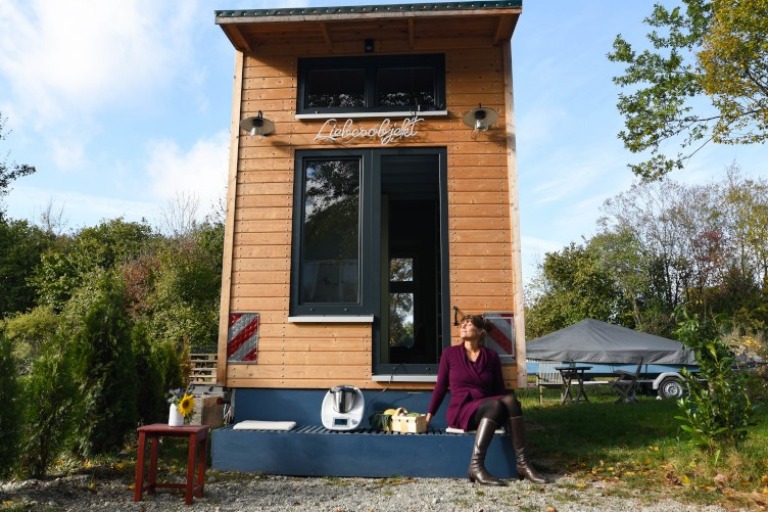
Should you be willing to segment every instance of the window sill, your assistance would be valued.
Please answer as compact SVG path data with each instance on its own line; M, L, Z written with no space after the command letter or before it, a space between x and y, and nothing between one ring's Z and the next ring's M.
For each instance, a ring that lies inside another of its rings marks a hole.
M342 112L326 113L296 114L295 117L298 120L322 120L342 117L345 118L362 119L369 118L385 118L402 117L407 118L415 116L426 117L447 117L449 111L445 110L437 111L402 111L380 112L350 112L346 113Z
M372 375L371 380L375 382L416 382L435 383L437 379L437 375L407 375L387 374L385 375Z
M373 315L349 316L319 315L314 315L312 316L309 315L305 316L288 316L288 323L373 323Z

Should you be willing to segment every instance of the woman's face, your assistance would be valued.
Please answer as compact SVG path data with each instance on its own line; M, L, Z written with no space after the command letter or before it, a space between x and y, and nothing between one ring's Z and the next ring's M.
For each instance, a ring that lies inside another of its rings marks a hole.
M478 339L482 331L482 330L474 325L469 319L465 319L460 326L460 335L461 339L466 339L471 340Z

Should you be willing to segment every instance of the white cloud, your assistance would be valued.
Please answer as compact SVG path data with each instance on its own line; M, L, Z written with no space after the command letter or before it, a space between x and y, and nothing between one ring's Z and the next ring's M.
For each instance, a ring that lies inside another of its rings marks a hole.
M539 172L535 174L538 184L534 186L533 191L537 202L543 204L563 201L567 197L571 202L580 193L591 188L595 182L611 170L611 163L600 156L588 157L581 159L576 155L569 155L565 152L561 152L553 158L547 160L540 165L541 170L546 168L547 172Z
M69 136L64 137L57 137L50 140L53 160L58 167L65 170L74 169L80 167L86 160L84 146L82 140Z
M88 0L5 0L0 8L0 72L10 84L15 102L41 123L90 113L103 105L117 104L128 98L136 102L145 91L167 82L173 75L184 54L190 32L189 27L196 4L192 2L174 2L166 7L151 0L94 1Z
M549 101L546 97L542 102L541 98L536 98L535 103L525 110L523 115L519 115L516 121L516 129L518 134L517 143L518 151L534 155L551 147L553 133L556 133L559 127L568 121L569 113L554 101Z
M13 218L24 218L36 222L49 205L53 206L56 211L61 210L67 228L77 229L82 227L95 225L95 219L106 220L121 217L129 221L139 221L143 218L148 217L147 212L155 211L155 205L146 202L126 200L107 196L103 194L91 194L39 187L33 187L16 185L8 196L7 201L9 216Z
M565 245L559 241L532 236L523 235L521 237L521 249L523 282L528 283L536 275L539 265L543 263L545 254L549 252L555 252L561 250Z
M198 198L202 214L208 213L208 208L223 199L226 191L229 150L229 136L227 132L219 132L208 139L198 140L186 153L172 141L156 141L151 144L147 173L151 180L148 187L152 195L160 201L171 202L182 196Z

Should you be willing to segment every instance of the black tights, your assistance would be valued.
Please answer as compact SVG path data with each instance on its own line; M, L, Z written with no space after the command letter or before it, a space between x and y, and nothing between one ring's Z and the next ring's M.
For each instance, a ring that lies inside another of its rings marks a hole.
M469 426L469 430L475 430L483 418L489 418L500 426L506 424L507 420L512 417L522 416L522 411L520 403L517 399L514 392L511 392L506 395L498 399L490 399L483 402L475 413Z

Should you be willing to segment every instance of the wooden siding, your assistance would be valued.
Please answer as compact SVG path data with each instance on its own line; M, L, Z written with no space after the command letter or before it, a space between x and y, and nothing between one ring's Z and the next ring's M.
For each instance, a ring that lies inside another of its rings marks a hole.
M346 36L335 32L333 50L324 45L310 46L283 44L260 46L255 54L242 57L242 68L236 71L235 109L232 141L237 155L236 172L230 172L228 226L220 338L219 361L226 361L226 319L229 312L259 312L260 318L258 362L219 364L219 381L230 387L327 388L340 382L374 390L387 384L372 381L372 333L370 324L289 323L292 200L295 150L335 146L312 141L325 120L296 120L297 56L324 54L354 55L360 45L344 42ZM506 114L508 110L503 49L486 41L436 40L430 50L445 50L447 117L428 117L417 126L418 137L396 145L400 147L446 146L448 158L449 271L451 304L467 314L488 311L514 311L522 317L522 303L514 304L518 295L513 248L516 244L517 218L511 219L508 139ZM479 104L495 109L501 115L493 130L477 135L461 123L462 115ZM237 127L236 121L260 111L276 124L276 134L263 138L244 136ZM399 38L388 40L383 32L376 47L403 53L408 51ZM432 383L391 383L393 389L431 389ZM511 387L518 386L516 366L505 366L505 378ZM377 125L376 118L354 120L360 126ZM451 326L451 340L457 341L458 328ZM359 34L350 33L349 39L360 39ZM358 147L375 147L369 142Z

